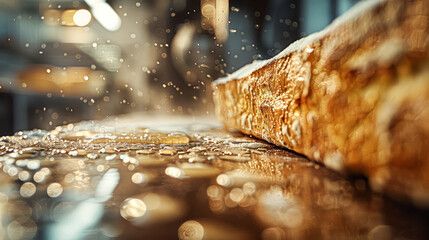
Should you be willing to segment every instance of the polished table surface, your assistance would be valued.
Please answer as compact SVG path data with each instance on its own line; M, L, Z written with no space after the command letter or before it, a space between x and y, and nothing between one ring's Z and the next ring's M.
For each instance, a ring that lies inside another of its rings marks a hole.
M233 131L226 131L211 119L139 116L135 115L108 119L101 122L85 122L58 127L52 131L35 130L19 132L11 137L2 137L0 141L0 214L0 239L221 239L429 239L429 212L406 203L400 203L370 191L366 179L345 177L290 151Z

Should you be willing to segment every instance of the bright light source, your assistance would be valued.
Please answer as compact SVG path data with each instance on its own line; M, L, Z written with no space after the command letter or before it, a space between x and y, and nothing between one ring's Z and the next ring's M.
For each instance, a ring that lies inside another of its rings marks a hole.
M228 27L229 9L229 0L201 0L201 13L203 17L201 24L203 29L214 29L215 34L217 41L222 42L226 41L228 37L228 33L229 25Z
M216 0L215 25L215 34L217 38L218 41L223 42L228 38L228 27L229 7L229 0Z
M74 15L73 14L73 19L74 23L78 26L85 26L89 24L91 20L92 16L90 12L88 10L84 9L79 9L81 10L76 11Z
M103 0L85 0L86 3L90 6L91 10L92 13L95 19L105 28L110 31L115 31L119 29L121 25L121 19L111 6Z

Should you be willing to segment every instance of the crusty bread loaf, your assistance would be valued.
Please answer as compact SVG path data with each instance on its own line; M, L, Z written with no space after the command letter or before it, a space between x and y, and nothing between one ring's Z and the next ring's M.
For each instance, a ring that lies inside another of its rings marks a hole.
M409 199L421 206L429 206L429 0L390 0L386 1L365 1L338 19L326 29L294 43L273 59L253 63L224 78L213 83L217 117L226 127L239 129L243 132L298 152L333 169L347 173L366 175L373 189L401 199Z

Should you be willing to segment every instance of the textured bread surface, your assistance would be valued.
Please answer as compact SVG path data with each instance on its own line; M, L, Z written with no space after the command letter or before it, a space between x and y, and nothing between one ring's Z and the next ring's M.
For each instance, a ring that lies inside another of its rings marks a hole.
M325 30L294 43L273 59L251 63L228 77L213 82L217 118L228 128L234 128L277 145L293 150L338 171L367 176L373 189L403 200L410 200L420 206L429 206L429 0L390 0L386 1L371 1L361 4L338 19Z

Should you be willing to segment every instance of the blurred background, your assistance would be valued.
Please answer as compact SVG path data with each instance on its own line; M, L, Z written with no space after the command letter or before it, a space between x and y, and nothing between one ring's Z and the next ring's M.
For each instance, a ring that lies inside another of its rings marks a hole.
M19 130L38 128L51 129L56 126L91 119L99 119L132 112L146 112L150 114L213 115L211 82L219 77L224 76L255 60L270 58L274 56L294 41L324 28L337 16L343 13L357 2L357 0L256 0L250 1L226 0L33 0L0 0L0 135L10 135Z

